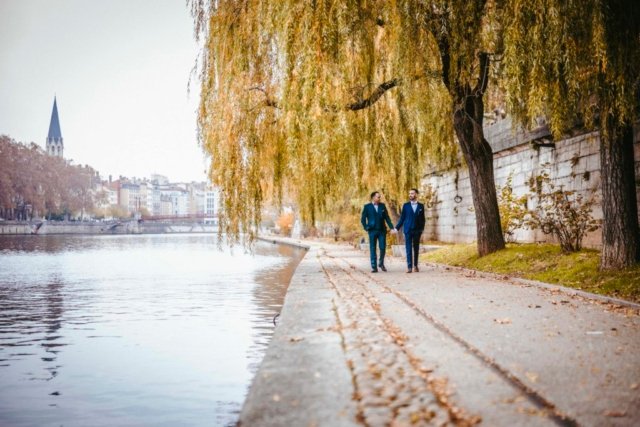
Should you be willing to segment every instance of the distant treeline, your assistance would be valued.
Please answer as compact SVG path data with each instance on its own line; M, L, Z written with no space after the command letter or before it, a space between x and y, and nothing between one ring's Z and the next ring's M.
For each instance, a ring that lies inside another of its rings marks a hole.
M51 156L35 143L25 144L17 142L5 135L0 135L0 218L12 220L27 220L44 216L49 219L60 219L78 213L82 215L96 204L96 195L92 190L94 182L97 178L95 170L88 166L73 165L62 158Z

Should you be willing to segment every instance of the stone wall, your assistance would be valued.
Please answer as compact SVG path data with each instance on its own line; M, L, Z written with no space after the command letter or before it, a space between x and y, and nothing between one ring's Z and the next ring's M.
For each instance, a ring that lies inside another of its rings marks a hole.
M514 131L511 121L507 118L485 128L485 135L494 150L494 173L497 186L503 186L511 173L514 195L530 194L528 184L530 177L535 176L546 169L556 185L561 185L566 189L589 193L591 188L596 188L595 196L597 201L593 211L594 218L601 219L599 136L596 131L553 142L548 128L543 124L533 132ZM423 186L430 185L436 193L435 203L427 210L427 225L423 238L448 242L472 242L476 240L476 225L467 167L460 166L454 169L443 171L436 170L428 171L422 182ZM515 237L517 241L527 242L553 241L553 238L540 232L541 231L517 230ZM635 128L636 190L640 202L640 125ZM584 246L596 248L601 247L601 231L599 230L587 236L584 241Z
M90 222L45 221L38 229L37 225L42 223L39 221L27 222L20 222L8 221L0 224L0 234L36 234L40 235L55 234L79 234L83 235L92 234L126 234L139 233L138 225L136 221L124 222L120 226L110 229L111 223ZM34 232L37 228L37 233Z
M4 234L15 235L21 235L30 234L33 229L32 225L28 223L11 222L8 221L0 223L0 235Z
M210 225L206 225L199 223L187 224L183 222L175 223L164 223L129 221L124 221L116 223L88 222L64 222L46 221L37 231L37 235L59 234L97 235L114 234L153 234L184 233L217 232L217 226ZM0 234L19 235L27 235L32 234L39 222L21 222L7 221L0 224Z

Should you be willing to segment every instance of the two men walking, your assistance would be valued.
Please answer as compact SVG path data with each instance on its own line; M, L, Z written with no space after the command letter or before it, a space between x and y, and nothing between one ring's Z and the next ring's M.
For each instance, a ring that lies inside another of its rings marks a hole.
M418 190L414 188L409 191L409 201L403 205L401 217L394 228L384 204L380 202L380 192L371 192L371 202L364 206L361 217L361 222L364 228L369 234L369 242L372 272L378 272L378 265L382 271L387 271L384 265L384 260L386 245L386 224L394 233L402 227L405 238L405 243L407 259L407 273L418 272L418 259L420 238L425 226L425 214L424 205L418 201ZM379 261L377 261L376 248L376 243L379 243L380 253Z

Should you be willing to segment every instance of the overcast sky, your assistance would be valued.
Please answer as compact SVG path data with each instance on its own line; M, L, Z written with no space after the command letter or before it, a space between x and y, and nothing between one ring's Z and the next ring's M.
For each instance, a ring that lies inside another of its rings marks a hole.
M192 82L190 95L188 89L189 77L198 54L191 17L184 0L0 0L0 134L5 134L20 142L35 142L44 147L50 120L54 96L57 100L65 157L77 164L90 164L103 175L144 177L154 173L166 175L173 181L205 180L206 164L196 136L196 111L199 95L199 85L197 79Z

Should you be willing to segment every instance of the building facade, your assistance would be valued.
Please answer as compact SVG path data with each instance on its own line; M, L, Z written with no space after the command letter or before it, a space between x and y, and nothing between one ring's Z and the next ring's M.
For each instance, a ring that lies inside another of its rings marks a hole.
M219 192L212 186L207 186L205 193L204 220L204 224L209 224L218 225L219 196Z

